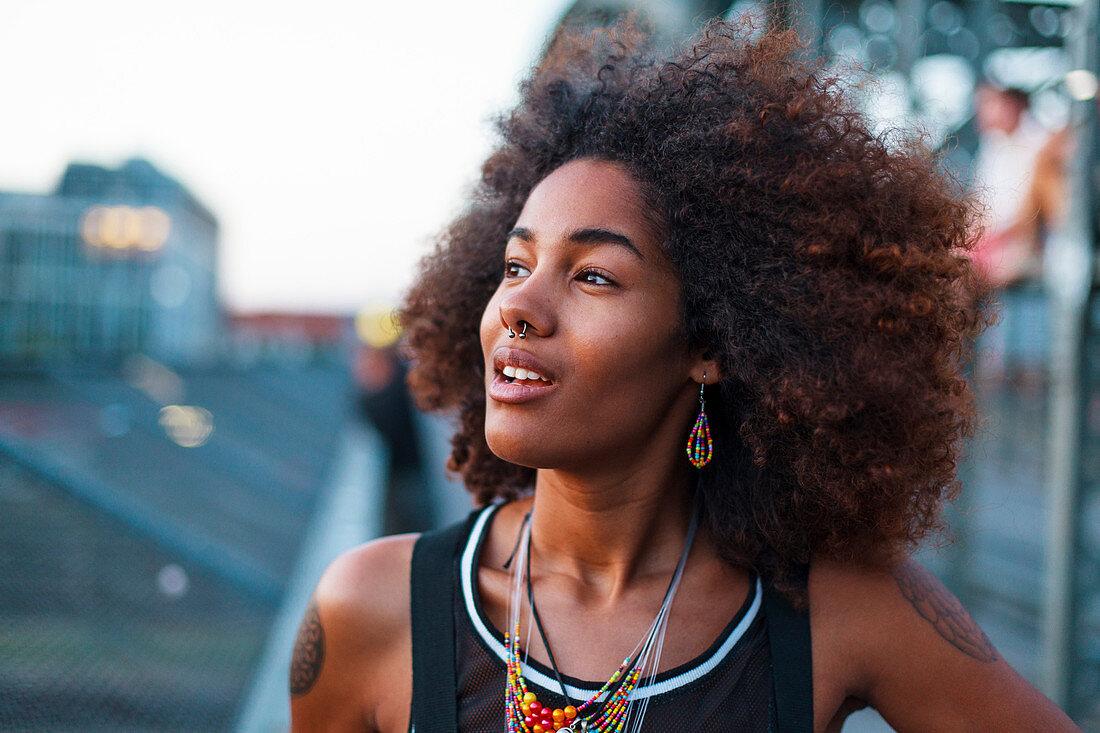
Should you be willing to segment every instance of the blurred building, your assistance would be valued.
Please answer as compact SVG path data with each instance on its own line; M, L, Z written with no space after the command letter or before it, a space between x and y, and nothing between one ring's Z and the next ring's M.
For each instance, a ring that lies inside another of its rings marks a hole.
M0 730L216 731L232 729L262 656L317 506L328 496L338 471L338 486L373 487L386 457L344 436L353 422L351 381L341 343L352 334L351 317L287 314L226 317L216 296L217 221L186 188L142 159L115 168L70 164L54 192L43 195L0 193L0 538ZM342 470L350 443L357 464ZM274 664L285 680L285 661Z
M75 361L114 362L126 354L139 352L174 363L204 361L212 356L222 326L216 293L216 261L218 226L215 217L184 187L143 159L133 159L114 170L95 165L70 164L53 194L0 193L0 365L62 364Z

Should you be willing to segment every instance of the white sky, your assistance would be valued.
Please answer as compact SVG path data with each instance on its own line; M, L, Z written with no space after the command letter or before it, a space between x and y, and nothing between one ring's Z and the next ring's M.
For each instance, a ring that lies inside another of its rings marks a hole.
M74 159L112 166L141 154L193 191L218 216L222 229L220 264L221 293L230 309L271 309L346 310L395 302L433 236L457 211L493 140L489 118L515 101L515 90L567 3L563 0L504 0L397 2L322 0L304 3L193 0L173 3L144 0L6 0L0 10L0 190L46 192L55 185L67 162Z

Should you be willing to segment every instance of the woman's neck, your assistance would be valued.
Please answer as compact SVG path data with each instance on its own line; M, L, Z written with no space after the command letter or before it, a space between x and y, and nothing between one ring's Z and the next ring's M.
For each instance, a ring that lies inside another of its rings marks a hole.
M683 467L670 465L667 470L638 469L599 476L580 476L556 470L539 470L532 510L532 563L537 573L561 573L570 576L607 602L612 602L639 576L654 573L671 573L683 551L692 509L692 477Z

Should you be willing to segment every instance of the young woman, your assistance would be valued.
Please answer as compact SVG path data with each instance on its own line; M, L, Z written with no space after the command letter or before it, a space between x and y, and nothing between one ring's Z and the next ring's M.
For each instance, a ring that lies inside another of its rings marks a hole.
M969 260L971 210L921 149L875 137L841 94L796 60L791 38L775 31L754 39L723 24L713 24L678 58L657 62L633 27L559 39L524 88L521 105L501 123L504 143L486 163L475 200L428 259L403 311L414 364L410 382L423 406L458 412L451 464L485 508L443 533L380 539L344 554L323 575L301 630L292 671L292 711L295 730L438 731L834 731L851 711L870 704L900 731L1074 730L1071 721L1008 666L954 598L906 552L937 523L940 502L956 491L955 460L976 416L959 365L984 318L971 308L977 285Z

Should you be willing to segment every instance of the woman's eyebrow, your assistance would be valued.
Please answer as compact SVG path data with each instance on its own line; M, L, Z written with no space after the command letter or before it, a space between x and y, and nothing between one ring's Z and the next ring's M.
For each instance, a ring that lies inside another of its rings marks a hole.
M612 244L626 248L640 259L644 260L644 256L629 238L624 235L601 228L583 228L570 233L567 238L571 242L578 244ZM526 242L532 242L535 238L531 231L522 227L516 227L509 232L506 239L517 238Z

